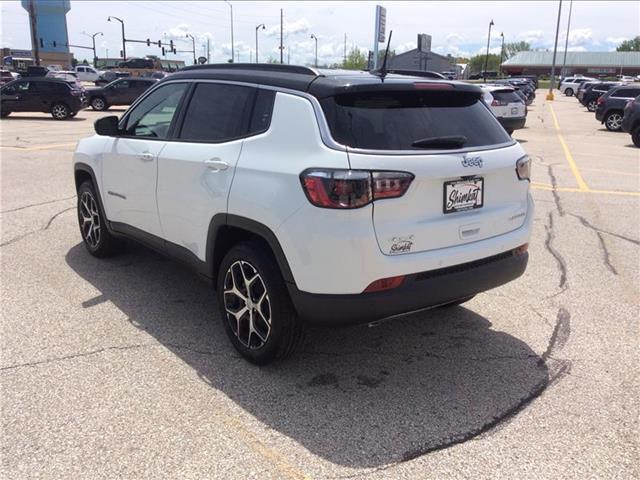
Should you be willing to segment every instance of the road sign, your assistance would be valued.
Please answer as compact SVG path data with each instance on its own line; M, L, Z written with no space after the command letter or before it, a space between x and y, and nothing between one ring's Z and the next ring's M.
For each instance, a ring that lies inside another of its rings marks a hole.
M432 36L427 34L418 34L417 44L417 48L419 52L425 53L429 53L431 50L431 46Z
M385 42L386 26L386 8L378 5L376 8L376 34L377 42L381 43Z

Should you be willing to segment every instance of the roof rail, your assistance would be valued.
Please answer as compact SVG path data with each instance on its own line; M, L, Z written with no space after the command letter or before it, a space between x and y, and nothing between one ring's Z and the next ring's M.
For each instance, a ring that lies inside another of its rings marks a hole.
M318 71L310 67L295 65L273 64L263 63L265 64L247 63L220 63L216 64L205 64L188 66L181 69L181 71L204 70L224 70L264 72L277 72L295 74L308 75L316 77L321 75Z
M443 75L437 72L416 70L400 69L388 68L385 73L420 77L438 79L446 79ZM376 75L381 70L373 70L369 72Z

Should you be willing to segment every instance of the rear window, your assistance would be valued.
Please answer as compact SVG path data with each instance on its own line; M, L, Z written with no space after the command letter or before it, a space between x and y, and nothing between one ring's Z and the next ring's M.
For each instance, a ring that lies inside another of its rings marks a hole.
M478 95L472 92L435 91L389 91L343 94L323 99L321 103L334 139L341 144L354 148L385 150L424 150L412 144L419 140L432 137L465 136L467 140L462 148L494 145L510 142L511 138L503 129Z
M522 99L513 91L501 90L503 91L497 91L491 92L492 96L496 99L502 102L511 103L522 103Z

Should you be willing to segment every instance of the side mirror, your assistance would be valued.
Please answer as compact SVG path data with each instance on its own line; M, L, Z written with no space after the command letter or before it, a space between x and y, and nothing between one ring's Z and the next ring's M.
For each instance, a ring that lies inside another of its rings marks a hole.
M113 115L105 117L99 119L94 122L94 127L95 131L98 135L105 136L117 136L120 132L118 128L119 119L118 116Z

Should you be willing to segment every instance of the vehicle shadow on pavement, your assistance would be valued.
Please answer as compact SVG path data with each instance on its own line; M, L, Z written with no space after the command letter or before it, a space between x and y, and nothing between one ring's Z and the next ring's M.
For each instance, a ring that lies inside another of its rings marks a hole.
M57 120L50 116L14 116L10 115L10 116L3 118L2 117L2 121L8 121L29 120L31 121L36 120L40 121L44 120L48 120L52 122L72 122L83 121L87 120L86 118L77 116L64 119L65 120Z
M376 327L361 326L338 329L312 329L302 350L287 360L260 368L245 362L233 349L224 332L211 286L186 268L142 247L131 245L122 255L106 260L98 260L89 255L81 243L68 250L66 261L75 272L99 291L97 297L81 302L89 315L93 306L109 300L128 317L129 322L149 334L197 372L200 378L267 426L294 440L316 455L330 462L355 468L376 467L405 460L473 438L515 414L546 387L549 375L545 362L525 343L505 333L491 330L491 320L465 308L438 309L383 323Z

